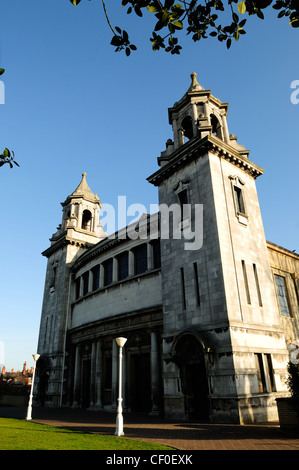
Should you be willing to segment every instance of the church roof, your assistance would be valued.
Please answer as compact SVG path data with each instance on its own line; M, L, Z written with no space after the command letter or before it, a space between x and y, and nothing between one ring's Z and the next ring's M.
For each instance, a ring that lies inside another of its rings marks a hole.
M74 191L69 197L68 195L68 199L74 197L81 197L90 201L95 202L99 202L99 200L98 195L93 193L89 187L86 180L86 174L84 171L82 174L82 178L80 183Z

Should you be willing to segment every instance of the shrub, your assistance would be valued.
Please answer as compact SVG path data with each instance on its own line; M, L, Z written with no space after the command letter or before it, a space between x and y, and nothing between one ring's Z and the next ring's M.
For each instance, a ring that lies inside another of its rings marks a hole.
M299 418L299 364L294 364L293 362L289 362L288 367L288 376L287 385L289 390L291 394L291 403L293 407L296 411Z

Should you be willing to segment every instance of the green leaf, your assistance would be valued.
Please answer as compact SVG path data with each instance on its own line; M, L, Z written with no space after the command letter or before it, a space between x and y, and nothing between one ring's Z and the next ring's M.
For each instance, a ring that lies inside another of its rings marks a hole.
M179 20L177 20L171 23L176 27L174 28L181 29L183 28L183 23Z
M288 23L292 26L292 27L297 28L299 27L299 18L295 18L293 19Z
M239 2L238 6L238 10L240 14L245 14L246 10L246 6L245 2L241 1L243 2Z
M80 0L70 0L71 3L75 6L76 6L82 1Z
M0 75L2 75L5 71L5 69L1 68L0 69Z
M10 157L10 153L9 149L5 148L3 152L3 154L5 158L9 158Z
M237 31L239 30L235 31L233 35L235 40L238 41L239 39L239 31Z
M147 6L147 8L150 13L154 13L158 11L159 11L156 7L155 5L151 4Z

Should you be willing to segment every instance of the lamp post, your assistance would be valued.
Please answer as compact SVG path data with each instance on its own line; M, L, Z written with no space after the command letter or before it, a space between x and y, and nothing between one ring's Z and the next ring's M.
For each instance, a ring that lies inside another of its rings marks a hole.
M31 420L32 418L32 401L33 395L34 381L35 375L36 363L40 356L39 354L33 354L34 364L32 380L30 394L29 402L28 407L26 420Z
M119 385L118 404L117 413L116 424L116 428L115 435L120 436L124 435L123 428L122 404L122 349L125 344L127 340L128 339L121 337L119 337L115 339L117 344L119 347Z

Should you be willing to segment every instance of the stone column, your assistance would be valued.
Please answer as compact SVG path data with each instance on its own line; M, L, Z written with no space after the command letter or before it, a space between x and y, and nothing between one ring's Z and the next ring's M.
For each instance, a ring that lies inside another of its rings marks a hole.
M92 292L93 290L93 280L94 274L92 270L89 271L88 284L88 292Z
M157 333L154 329L151 333L151 389L152 409L150 415L159 415L160 413L159 399L160 391L160 361L159 354L158 337Z
M192 122L193 130L193 136L196 136L197 134L197 121L198 117L197 108L197 104L195 103L192 104L193 116L193 124Z
M95 378L96 376L95 389L95 409L101 409L103 408L101 399L102 383L102 343L100 339L96 344L96 371Z
M153 247L151 243L147 243L147 270L152 270L153 268Z
M96 357L96 342L93 342L92 344L91 361L91 366L90 385L90 403L89 408L93 409L95 404L95 377Z
M129 250L128 255L128 274L129 276L133 276L135 274L134 271L134 254L132 250Z
M112 280L113 282L117 282L118 280L118 262L117 258L113 258L113 263Z
M99 285L100 288L103 288L104 284L104 267L101 263L100 265L100 270Z
M74 381L73 400L72 408L78 408L80 405L81 393L81 357L79 349L79 345L76 346L75 361Z
M222 121L224 137L224 141L228 143L229 145L230 141L229 133L228 129L226 115L222 115Z
M66 407L71 407L72 403L72 394L74 387L72 374L68 374L67 377L67 390L66 403ZM69 370L72 371L74 366L75 366L75 356L74 352L76 351L72 351L70 355L70 359Z
M174 145L175 151L181 144L181 142L179 141L177 121L175 119L172 124L173 131L174 137Z

